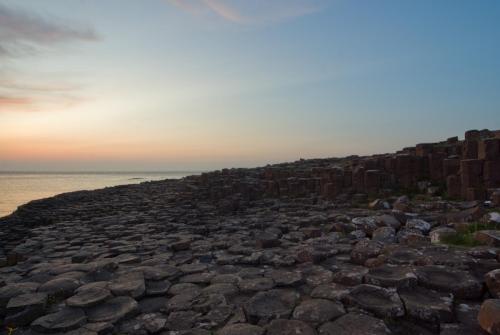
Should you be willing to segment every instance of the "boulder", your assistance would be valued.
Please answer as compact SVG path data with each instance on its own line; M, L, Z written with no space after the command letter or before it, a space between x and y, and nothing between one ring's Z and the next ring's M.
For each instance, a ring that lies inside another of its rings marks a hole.
M484 330L493 335L500 335L500 299L489 299L484 301L482 305L478 316L478 320L480 325Z

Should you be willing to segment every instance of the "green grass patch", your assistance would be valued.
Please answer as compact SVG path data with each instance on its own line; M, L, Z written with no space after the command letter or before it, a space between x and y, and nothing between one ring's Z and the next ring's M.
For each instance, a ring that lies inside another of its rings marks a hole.
M500 230L500 224L492 223L482 223L476 222L471 224L462 232L457 232L457 234L450 236L446 236L442 238L442 243L449 245L468 247L474 247L483 245L482 243L474 239L475 232L482 230Z

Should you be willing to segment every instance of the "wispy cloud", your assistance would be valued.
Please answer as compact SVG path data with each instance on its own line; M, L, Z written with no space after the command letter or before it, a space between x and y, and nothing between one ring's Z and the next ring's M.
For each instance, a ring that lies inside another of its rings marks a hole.
M0 55L11 55L16 54L19 50L51 46L51 45L76 41L92 41L98 38L97 34L90 28L84 28L72 26L61 22L50 22L46 19L42 17L19 9L9 8L0 4Z
M0 4L0 59L16 59L16 63L22 64L24 58L35 56L48 48L54 48L59 45L67 43L98 40L98 35L93 29L46 18L39 15L16 8L11 8ZM68 106L82 100L77 95L78 85L63 83L54 83L54 79L46 79L42 76L32 73L24 74L18 71L3 68L0 72L0 112L15 111L27 111L40 110L41 106L54 105Z
M252 25L267 24L279 22L314 13L319 11L327 6L326 0L166 0L177 7L194 15L203 17L213 15L228 21L239 24Z

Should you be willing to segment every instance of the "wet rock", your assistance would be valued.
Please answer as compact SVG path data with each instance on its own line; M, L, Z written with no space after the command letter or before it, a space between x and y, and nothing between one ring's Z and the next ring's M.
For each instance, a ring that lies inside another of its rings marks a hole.
M275 289L270 291L260 292L256 294L245 303L244 308L248 318L255 323L259 320L269 320L281 318L286 318L291 315L299 297L297 292L281 289Z
M302 302L301 304L297 306L293 312L293 318L315 325L317 325L334 319L346 313L342 304L333 302L329 300L323 299L311 299Z
M277 319L272 321L266 328L266 334L269 335L315 335L317 334L314 328L313 328L306 323L298 320Z
M390 331L382 320L364 314L356 313L349 313L343 316L342 316L333 322L327 322L319 328L319 335L364 335L368 334L373 335L388 335L392 333Z
M403 316L405 313L403 305L400 298L395 290L387 289L372 285L364 284L356 286L352 289L345 299L348 304L352 306L356 306L360 308L375 314L377 316L384 318L393 318Z

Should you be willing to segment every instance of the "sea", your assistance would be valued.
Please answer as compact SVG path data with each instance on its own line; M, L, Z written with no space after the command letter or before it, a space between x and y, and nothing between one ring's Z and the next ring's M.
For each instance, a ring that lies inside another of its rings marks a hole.
M62 193L83 190L92 190L106 187L129 184L134 184L148 181L168 179L178 179L186 176L201 173L190 171L175 171L171 172L83 172L45 172L41 173L25 172L0 172L0 217L8 215L15 211L17 207L30 201L50 197Z

